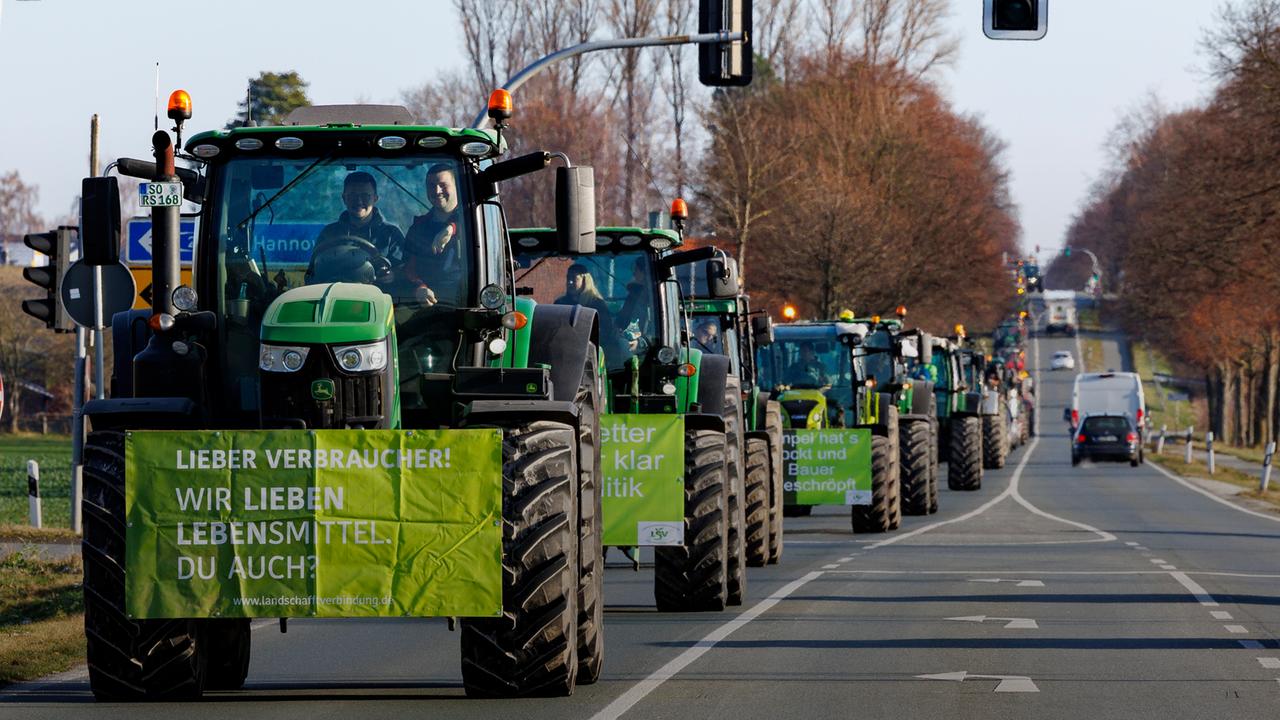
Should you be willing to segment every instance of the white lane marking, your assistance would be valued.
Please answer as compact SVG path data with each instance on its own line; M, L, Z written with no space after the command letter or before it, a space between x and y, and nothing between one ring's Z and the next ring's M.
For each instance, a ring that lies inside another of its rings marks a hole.
M1272 657L1260 657L1256 659L1264 669L1280 669L1280 658Z
M1112 534L1082 522L1067 519L1046 512L1033 505L1016 490L1020 480L1020 472L1012 480L1015 489L1012 496L1015 501L1029 511L1039 516L1065 524L1074 526L1100 536L1096 539L1089 541L1074 541L1077 542L1111 542L1116 540L1116 536Z
M1039 689L1029 677L1021 676L988 675L970 674L966 671L914 676L919 679L962 682L966 679L976 679L999 680L994 692L1009 693L1038 693Z
M1001 574L1074 575L1090 576L1117 575L1169 575L1166 571L1154 570L1126 570L1122 571L1104 570L1010 570L1001 569ZM928 571L906 570L873 570L861 569L832 571L831 574L929 575L966 575L979 574L991 570L948 570ZM978 582L991 582L987 580L978 580Z
M1230 612L1224 611L1211 611L1210 613L1213 618L1217 620L1232 620L1233 618Z
M1163 564L1158 567L1164 570L1173 571L1177 569L1175 566L1168 564Z
M1003 629L1038 629L1038 625L1035 619L1021 618L999 617L980 615L976 616L950 617L944 619L951 621L974 622L981 624L987 620L1006 623Z
M1199 487L1176 475L1157 464L1153 463L1147 465L1175 482L1220 504L1245 514L1264 519L1273 522L1280 522L1280 515L1270 514L1255 511L1216 495L1211 492Z
M1260 579L1280 579L1280 574L1250 573L1222 572L1204 571L1188 571L1187 575L1194 575L1224 577L1230 577Z
M845 563L849 562L853 560L853 557L844 557L839 560L840 563Z
M1218 607L1219 603L1213 599L1205 589L1189 577L1184 572L1172 572L1168 574L1191 593L1202 606L1211 607Z
M1247 649L1262 649L1263 645L1260 641L1252 640L1241 640L1238 641L1242 648Z
M996 584L1004 582L1011 583L1015 583L1017 587L1044 587L1043 581L1037 580L1015 580L1013 579L1007 580L996 578L983 578L981 579L969 579L969 582L984 583L991 583Z
M1167 561L1163 559L1154 558L1149 561L1154 564L1167 564Z
M1127 541L1124 543L1128 546L1133 547L1139 545L1139 542Z
M593 716L591 720L613 720L621 716L652 692L734 632L744 626L805 585L824 574L815 570L793 581L728 622L717 628L621 695Z
M828 564L823 566L824 571L825 570L832 570L840 568L839 564Z
M1229 633L1236 634L1248 634L1249 632L1244 626L1238 625L1225 625L1224 627Z

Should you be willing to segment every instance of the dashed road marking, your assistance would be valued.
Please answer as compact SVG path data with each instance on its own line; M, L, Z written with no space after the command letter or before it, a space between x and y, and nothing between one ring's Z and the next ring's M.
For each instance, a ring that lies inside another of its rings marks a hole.
M1256 659L1262 667L1266 669L1280 669L1280 658L1274 657L1260 657Z
M1154 558L1149 561L1153 564L1168 564L1166 560L1158 558Z
M1232 620L1233 618L1230 612L1224 611L1211 611L1210 613L1213 618L1217 620Z
M840 568L839 564L828 564L823 566L823 569L828 570L832 570Z
M1202 606L1211 607L1218 607L1219 605L1205 589L1189 577L1184 572L1171 572L1170 576L1181 584L1191 593Z
M1132 541L1126 541L1125 544L1132 547L1135 546L1139 545L1139 543Z
M1163 564L1159 566L1161 569L1166 570L1172 571L1177 569L1175 566L1167 564Z
M1248 634L1249 632L1244 626L1240 625L1225 625L1224 627L1229 633L1236 634Z

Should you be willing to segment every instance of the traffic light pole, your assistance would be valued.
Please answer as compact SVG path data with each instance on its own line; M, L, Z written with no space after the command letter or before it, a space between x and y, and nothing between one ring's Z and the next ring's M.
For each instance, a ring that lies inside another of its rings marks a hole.
M747 37L745 32L721 32L639 38L625 38L585 42L547 55L525 67L509 79L501 88L513 94L526 82L538 73L557 62L586 53L604 50L691 44L728 43L745 41ZM472 123L472 128L487 129L491 122L486 110L481 111Z

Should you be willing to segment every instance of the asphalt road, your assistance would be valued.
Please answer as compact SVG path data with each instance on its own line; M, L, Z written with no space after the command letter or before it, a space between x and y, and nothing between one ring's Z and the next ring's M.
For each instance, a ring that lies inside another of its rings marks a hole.
M286 636L265 621L254 636L254 655L247 688L233 693L211 693L203 703L114 706L93 703L82 671L0 692L0 716L7 718L174 718L273 717L317 719L338 717L705 718L1277 718L1280 706L1280 514L1252 514L1177 482L1150 466L1069 464L1068 436L1058 420L1070 393L1071 373L1046 371L1052 351L1076 348L1073 339L1039 340L1041 437L1000 471L990 471L977 493L943 492L938 516L905 519L901 531L883 536L850 536L846 514L829 508L809 518L788 519L786 554L781 565L750 572L749 599L742 608L719 614L659 615L652 608L652 571L615 568L607 571L607 661L602 682L579 688L573 698L511 701L467 701L461 689L456 636L440 621L293 621Z

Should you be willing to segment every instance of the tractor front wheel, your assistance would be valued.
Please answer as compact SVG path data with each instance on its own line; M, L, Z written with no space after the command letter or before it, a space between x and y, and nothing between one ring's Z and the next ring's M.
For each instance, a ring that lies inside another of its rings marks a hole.
M980 489L983 471L983 443L982 418L978 416L953 417L950 423L951 436L949 443L948 484L950 490L968 491Z
M685 502L684 543L680 546L662 546L655 548L655 599L658 610L666 612L723 611L727 603L728 535L726 448L725 433L713 430L685 430Z
M930 422L926 420L902 420L899 425L900 433L900 471L901 475L902 513L909 516L928 515L931 497L931 478L933 466L933 453L930 447L933 441Z
M746 473L746 545L747 563L752 567L761 567L769 563L771 557L769 524L770 520L770 476L769 445L767 439L756 437L747 438Z
M766 429L769 438L770 468L770 521L769 525L770 547L770 564L777 564L782 556L784 544L784 504L783 423L781 405L775 401L769 401L766 405Z
M851 505L851 525L854 533L879 533L888 532L892 526L892 483L893 477L892 446L888 438L874 434L871 439L872 443L872 499L869 505Z

